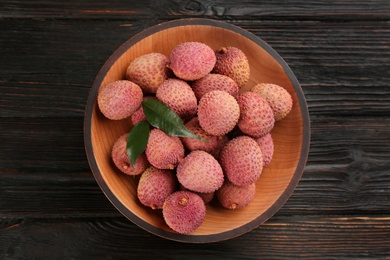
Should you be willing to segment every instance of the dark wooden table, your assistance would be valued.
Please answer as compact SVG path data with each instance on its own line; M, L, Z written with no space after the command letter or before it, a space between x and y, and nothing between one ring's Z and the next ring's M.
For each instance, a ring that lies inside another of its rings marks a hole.
M386 0L356 1L170 1L127 1L123 0L109 1L60 1L0 0L0 258L1 259L181 259L192 257L202 259L241 259L301 258L316 259L390 259L390 2ZM125 218L111 205L98 186L89 168L83 143L83 119L87 96L97 73L107 58L126 40L147 27L166 21L186 17L199 17L217 19L237 25L254 33L272 46L288 63L302 85L308 103L312 128L311 147L307 165L300 183L292 196L279 212L264 224L247 234L231 240L209 244L185 244L169 241L148 233Z

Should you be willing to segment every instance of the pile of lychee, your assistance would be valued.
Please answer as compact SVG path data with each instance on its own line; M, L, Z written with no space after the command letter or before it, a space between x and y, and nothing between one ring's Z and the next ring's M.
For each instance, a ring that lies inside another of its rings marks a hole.
M124 133L112 146L112 159L117 168L122 172L129 175L140 175L136 194L141 204L156 210L161 210L166 224L175 231L183 234L193 232L202 224L206 214L206 204L212 201L228 209L236 210L246 206L254 199L256 188L256 183L262 172L272 159L274 148L271 132L276 121L283 119L292 110L292 97L282 86L271 83L258 83L248 91L240 91L248 82L250 74L250 67L247 56L238 47L225 47L215 50L202 42L184 42L176 46L168 56L157 52L142 55L132 60L127 68L125 79L113 82L101 87L97 99L100 110L108 119L119 120L131 117L133 125L145 119L141 103L147 98L157 99L166 105L180 117L187 129L204 140L186 137L172 136L157 128L151 128L145 151L131 164L126 150L128 133Z

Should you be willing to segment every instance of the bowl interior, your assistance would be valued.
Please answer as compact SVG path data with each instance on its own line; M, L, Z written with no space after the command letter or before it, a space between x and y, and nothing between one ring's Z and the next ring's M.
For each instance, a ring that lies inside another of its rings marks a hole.
M202 23L196 22L180 23L155 27L132 38L118 49L110 58L100 72L96 79L91 93L86 115L87 127L86 136L88 144L86 148L92 171L103 191L115 206L127 217L141 227L153 233L168 238L187 241L194 241L192 237L203 237L203 241L227 239L244 233L256 227L274 214L286 201L299 181L307 155L308 137L308 132L304 130L308 123L306 118L305 103L299 85L285 63L280 58L271 48L259 39L239 28L231 28L227 25L220 26L220 23L208 22ZM205 222L194 232L187 235L178 235L166 226L162 217L161 211L148 209L140 204L136 196L136 189L139 178L124 175L117 170L113 164L110 156L112 145L119 136L129 131L132 126L130 119L118 121L107 120L100 112L96 102L97 91L99 87L116 80L124 79L126 69L129 63L138 56L152 52L159 52L168 55L177 44L187 41L197 41L205 43L214 49L224 46L237 46L248 56L251 72L250 80L244 92L259 82L269 82L283 86L291 95L293 99L293 109L287 117L276 123L272 133L275 148L273 160L263 171L257 183L257 189L255 199L250 205L239 210L226 210L214 202L207 206L207 212Z

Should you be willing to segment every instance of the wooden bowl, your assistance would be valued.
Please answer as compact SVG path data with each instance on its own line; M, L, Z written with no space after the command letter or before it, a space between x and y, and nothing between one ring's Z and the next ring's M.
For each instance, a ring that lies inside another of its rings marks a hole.
M304 169L309 151L310 131L310 125L307 105L301 87L293 73L283 59L270 46L253 34L241 28L223 22L206 19L184 19L163 23L147 29L131 38L118 48L102 67L94 82L87 102L84 126L86 151L92 172L102 190L114 206L126 217L140 227L158 236L177 241L195 243L203 243L220 241L230 239L246 233L259 226L277 212L292 194L300 179ZM153 210L141 205L136 196L137 183L139 178L125 175L119 172L113 164L110 155L113 143L121 135L128 132L132 127L130 119L115 121L106 119L99 111L96 100L98 91L100 87L116 80L124 79L127 66L135 57L152 52L160 52L167 55L178 44L186 41L197 41L205 43L214 49L224 46L235 46L244 51L249 59L251 74L246 90L257 83L264 82L274 83L283 86L291 95L293 99L293 108L287 117L276 123L272 131L275 149L272 161L263 171L261 176L257 183L257 191L254 199L249 206L236 210L224 209L215 202L208 205L205 221L195 232L185 235L176 233L165 224L160 210Z

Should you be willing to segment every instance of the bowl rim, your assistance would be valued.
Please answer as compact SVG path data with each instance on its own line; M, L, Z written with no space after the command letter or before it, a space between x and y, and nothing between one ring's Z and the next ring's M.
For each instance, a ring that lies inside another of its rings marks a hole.
M287 201L292 194L300 180L307 162L310 145L310 120L309 113L304 93L296 77L288 65L280 55L269 45L259 37L252 33L238 26L225 22L217 20L204 18L186 18L182 19L176 19L158 24L143 30L130 38L116 49L106 61L98 73L89 92L84 114L84 145L89 165L95 179L103 193L119 212L135 224L145 230L158 236L171 240L188 243L206 243L217 242L234 238L249 232L258 227L274 215ZM154 226L143 220L127 209L111 191L106 183L105 183L94 156L91 136L92 126L91 119L99 88L105 76L114 62L120 57L132 46L144 38L165 29L189 25L200 25L216 27L232 31L241 35L256 43L275 59L279 63L289 79L296 93L301 111L303 128L302 147L299 160L291 181L276 202L260 216L244 225L234 229L220 233L207 235L189 235L176 233L167 231Z

